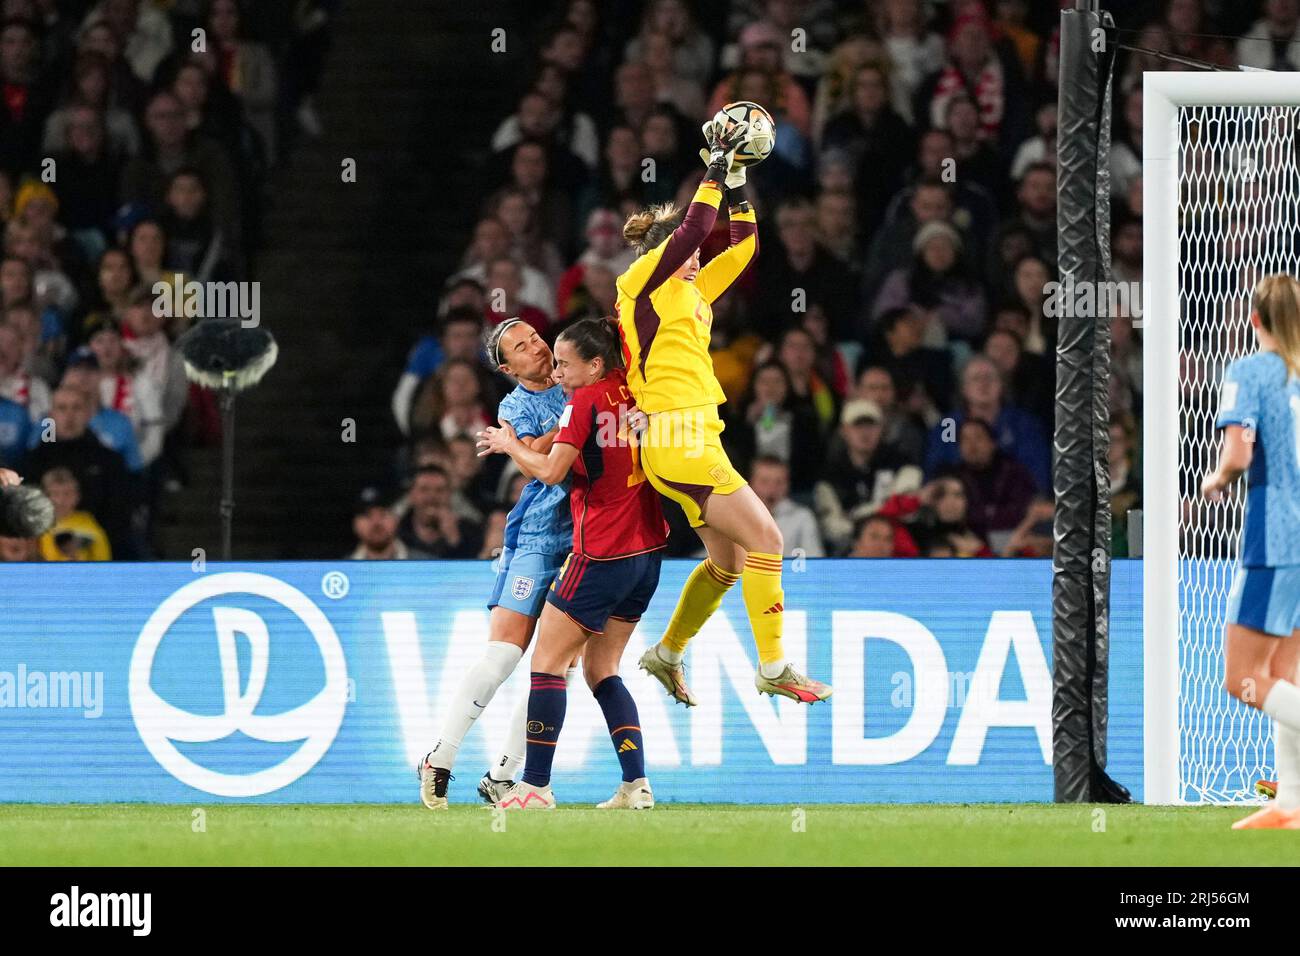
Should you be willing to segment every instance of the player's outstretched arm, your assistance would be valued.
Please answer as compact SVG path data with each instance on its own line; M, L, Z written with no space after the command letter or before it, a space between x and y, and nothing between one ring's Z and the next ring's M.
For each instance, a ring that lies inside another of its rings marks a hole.
M508 422L499 428L489 427L478 434L479 457L494 453L507 454L524 470L547 485L557 484L567 476L578 453L578 447L566 444L552 444L546 453L530 448L519 439Z
M1217 467L1204 477L1201 488L1203 496L1210 500L1221 500L1228 488L1247 471L1253 458L1254 444L1251 430L1241 425L1228 425L1224 430L1224 438Z

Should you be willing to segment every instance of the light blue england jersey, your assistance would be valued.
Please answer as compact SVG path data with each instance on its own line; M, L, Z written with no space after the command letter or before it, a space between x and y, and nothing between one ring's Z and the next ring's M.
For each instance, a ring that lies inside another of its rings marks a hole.
M518 502L512 509L507 519L504 538L504 546L515 551L533 551L548 554L566 554L571 550L573 537L572 522L568 499L569 480L549 486L534 478L525 487ZM567 402L562 386L557 385L538 393L519 385L500 402L498 417L510 423L520 438L541 436L555 428Z
M1245 567L1275 567L1300 565L1300 449L1296 436L1300 425L1300 383L1289 377L1284 360L1275 352L1259 352L1232 362L1225 371L1217 428L1238 424L1253 431L1254 450L1248 471L1245 519L1240 551L1240 563Z

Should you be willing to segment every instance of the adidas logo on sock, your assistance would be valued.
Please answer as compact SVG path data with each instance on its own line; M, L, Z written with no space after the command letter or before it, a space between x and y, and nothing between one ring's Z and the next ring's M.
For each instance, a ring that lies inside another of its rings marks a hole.
M770 614L783 613L783 604L779 602L773 605L763 613L766 615Z
M629 739L625 739L623 743L619 746L618 751L620 753L638 749L634 743Z

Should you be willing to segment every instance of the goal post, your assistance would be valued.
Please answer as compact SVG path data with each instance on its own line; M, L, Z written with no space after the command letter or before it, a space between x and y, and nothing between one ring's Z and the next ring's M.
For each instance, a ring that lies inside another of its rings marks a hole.
M1143 75L1143 462L1144 801L1152 805L1253 800L1253 782L1272 770L1271 721L1229 697L1223 687L1222 627L1241 529L1242 489L1217 504L1200 501L1197 484L1217 457L1218 439L1214 424L1223 370L1229 362L1255 349L1248 321L1252 285L1265 274L1300 268L1300 163L1297 158L1300 88L1293 75L1262 72L1152 73Z

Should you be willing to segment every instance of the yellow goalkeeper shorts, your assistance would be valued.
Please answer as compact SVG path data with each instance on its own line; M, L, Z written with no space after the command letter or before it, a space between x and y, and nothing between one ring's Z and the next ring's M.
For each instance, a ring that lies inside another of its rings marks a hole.
M640 459L642 468L655 490L681 505L692 528L704 525L703 508L710 494L730 494L748 483L734 467L722 446L720 436L725 426L718 414L717 406L710 404L649 414L649 427L640 442Z

